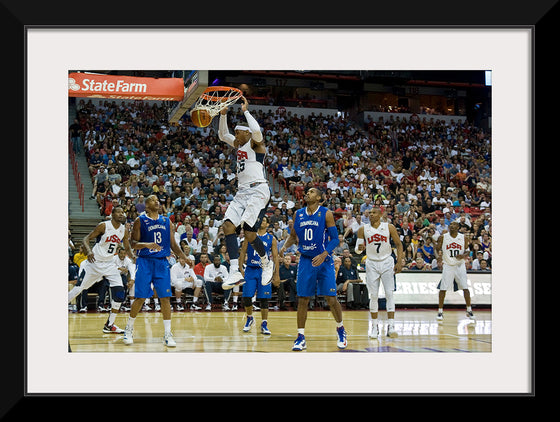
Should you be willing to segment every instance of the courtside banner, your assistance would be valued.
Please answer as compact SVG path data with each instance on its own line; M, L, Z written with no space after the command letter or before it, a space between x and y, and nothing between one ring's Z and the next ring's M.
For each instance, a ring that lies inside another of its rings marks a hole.
M184 95L184 82L182 78L160 78L138 77L84 73L70 73L68 77L68 95L71 97L81 97L140 100L181 101Z

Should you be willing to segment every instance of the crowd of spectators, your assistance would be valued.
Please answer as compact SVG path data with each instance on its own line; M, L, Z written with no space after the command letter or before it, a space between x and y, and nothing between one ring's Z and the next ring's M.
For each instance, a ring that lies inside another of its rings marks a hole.
M275 180L269 211L271 225L269 229L278 239L280 248L287 237L293 212L304 205L303 192L310 186L320 187L325 193L325 205L334 212L342 248L353 250L357 228L368 220L368 210L375 205L381 207L385 218L395 226L401 235L405 253L405 270L438 269L433 250L436 241L451 221L459 221L468 241L472 255L466 264L469 270L491 269L492 246L491 197L491 134L468 123L441 121L425 115L359 123L343 118L312 114L308 117L272 109L268 111L251 111L261 126L268 149L266 168ZM223 247L223 232L220 228L225 212L236 190L235 159L234 150L218 140L216 129L212 125L206 128L194 127L186 116L176 127L168 124L167 106L145 102L103 101L94 104L91 100L81 99L76 104L80 150L85 154L94 186L89 200L97 202L101 216L110 216L111 210L117 204L125 208L128 227L143 210L145 198L154 193L160 200L162 213L169 216L176 226L181 245L198 261L201 253L219 254L226 264L228 259ZM229 110L229 122L233 125L244 118L240 112ZM295 248L291 251L295 263L297 256Z

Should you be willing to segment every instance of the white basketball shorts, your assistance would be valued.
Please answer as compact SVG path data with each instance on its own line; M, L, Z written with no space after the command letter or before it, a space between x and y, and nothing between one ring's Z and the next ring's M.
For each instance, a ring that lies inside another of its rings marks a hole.
M92 263L86 259L80 264L79 278L81 278L81 286L85 289L87 289L100 280L105 277L109 282L110 287L119 286L123 286L122 277L116 265L113 261L96 261Z
M366 285L370 294L375 294L379 291L380 281L383 283L383 287L386 292L390 291L391 292L395 290L394 267L394 260L392 256L390 256L381 261L376 261L369 259L365 259L366 273Z
M453 281L456 281L459 289L463 290L468 288L467 283L467 274L466 267L463 261L460 265L453 265L443 264L441 284L440 285L440 290L453 290Z
M267 208L270 197L270 189L268 183L261 183L253 187L244 187L240 188L229 205L224 216L224 221L228 219L237 227L244 223L253 228L258 231L258 227L254 227L262 210Z

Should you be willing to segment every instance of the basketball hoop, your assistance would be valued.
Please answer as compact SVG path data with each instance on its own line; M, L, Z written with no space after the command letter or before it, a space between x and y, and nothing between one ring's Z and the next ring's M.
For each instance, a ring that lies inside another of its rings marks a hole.
M196 101L193 106L193 110L200 110L200 109L208 111L212 118L218 114L223 109L234 103L243 96L243 92L237 88L222 86L208 86Z

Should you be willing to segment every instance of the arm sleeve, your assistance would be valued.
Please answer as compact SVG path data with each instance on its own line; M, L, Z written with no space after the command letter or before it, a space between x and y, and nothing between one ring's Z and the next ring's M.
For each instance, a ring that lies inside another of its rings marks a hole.
M327 228L327 232L330 239L325 248L329 254L332 254L333 250L337 247L339 243L338 236L338 232L336 226L332 226Z
M362 254L363 251L359 250L359 246L365 243L363 238L358 238L356 241L355 249L355 253L358 254Z
M219 122L218 135L219 139L224 142L233 147L234 146L235 136L230 133L229 132L227 125L227 115L224 115L220 114Z
M263 141L263 138L261 130L259 125L255 118L251 115L249 111L245 111L244 114L247 121L248 125L251 130L252 134L252 138L254 141L259 143Z

